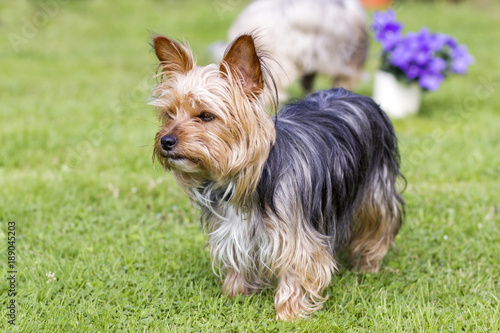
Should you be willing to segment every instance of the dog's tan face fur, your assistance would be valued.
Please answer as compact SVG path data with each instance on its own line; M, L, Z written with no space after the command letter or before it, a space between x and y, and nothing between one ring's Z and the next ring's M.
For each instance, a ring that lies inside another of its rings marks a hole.
M158 109L161 128L156 135L155 142L154 155L166 170L171 170L179 183L189 192L188 188L196 188L208 181L215 181L226 187L230 181L238 180L233 196L240 199L253 190L257 184L260 168L266 159L275 136L272 120L258 99L265 97L262 70L253 39L249 36L243 36L236 40L227 51L223 60L218 66L214 64L203 67L196 66L193 56L187 48L163 36L155 36L154 41L154 48L163 69L161 73L162 80L154 92L155 99L152 104ZM162 143L162 137L171 141L167 148Z

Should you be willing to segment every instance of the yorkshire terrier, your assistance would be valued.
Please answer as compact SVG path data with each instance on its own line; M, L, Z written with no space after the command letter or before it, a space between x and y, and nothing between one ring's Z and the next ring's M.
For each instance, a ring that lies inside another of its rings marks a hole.
M308 93L312 90L316 75L320 74L331 78L333 86L353 89L362 76L363 70L369 47L369 38L366 30L367 22L367 15L359 0L258 0L250 3L235 20L228 32L228 40L232 41L241 34L248 31L258 31L260 39L266 46L266 50L275 61L267 64L276 81L280 101L286 101L286 88L298 79L303 89ZM209 47L214 59L220 61L227 44L223 42L216 42Z
M273 117L266 111L267 99L275 100L264 87L273 83L266 69L266 62L253 36L246 34L239 37L228 47L221 63L198 67L188 46L159 35L154 37L153 46L160 63L159 82L154 91L152 105L157 108L161 125L155 139L154 156L166 170L170 170L178 184L201 209L201 221L207 234L213 265L224 276L223 291L227 296L248 295L276 283L275 301L276 319L287 320L309 316L321 307L326 298L323 294L338 266L337 256L340 250L347 250L352 267L367 272L377 272L401 225L404 203L396 188L396 181L400 177L397 141L392 124L384 113L371 99L340 89L318 91L293 104L286 105Z

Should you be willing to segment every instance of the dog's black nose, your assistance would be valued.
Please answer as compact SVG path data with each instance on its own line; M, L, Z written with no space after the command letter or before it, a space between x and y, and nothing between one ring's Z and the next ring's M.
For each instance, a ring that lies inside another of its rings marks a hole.
M165 151L169 151L172 150L177 143L178 141L177 137L176 137L172 135L166 135L162 137L160 141L162 147Z

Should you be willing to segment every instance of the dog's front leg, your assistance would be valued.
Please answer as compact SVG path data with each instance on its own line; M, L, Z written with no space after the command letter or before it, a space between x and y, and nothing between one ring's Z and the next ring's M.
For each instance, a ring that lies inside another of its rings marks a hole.
M249 284L243 274L238 272L234 269L230 267L227 272L223 285L223 293L230 298L235 296L239 294L245 296L247 296L251 294L255 288Z
M275 296L276 320L293 320L297 318L308 318L312 312L316 311L322 308L322 303L327 299L322 294L325 288L329 285L333 271L336 269L336 264L330 253L329 248L325 241L324 237L319 236L315 231L309 230L303 232L299 232L293 249L284 249L283 258L287 258L289 264L284 267L278 277L278 284Z

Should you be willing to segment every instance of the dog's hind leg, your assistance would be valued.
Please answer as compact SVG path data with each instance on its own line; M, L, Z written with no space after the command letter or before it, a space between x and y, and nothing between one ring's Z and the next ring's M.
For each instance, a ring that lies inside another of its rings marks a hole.
M351 222L351 241L348 249L351 265L357 270L361 270L365 272L377 272L381 265L383 259L392 243L401 225L403 201L399 194L395 189L395 181L396 175L388 176L384 169L380 173L369 178L371 181L366 184L361 198L358 203L355 213Z
M306 93L310 93L312 90L314 85L314 81L316 76L316 73L314 72L312 73L304 74L300 79L300 83L303 89Z

